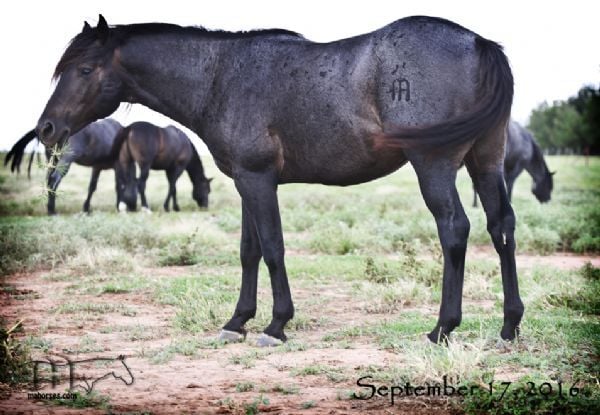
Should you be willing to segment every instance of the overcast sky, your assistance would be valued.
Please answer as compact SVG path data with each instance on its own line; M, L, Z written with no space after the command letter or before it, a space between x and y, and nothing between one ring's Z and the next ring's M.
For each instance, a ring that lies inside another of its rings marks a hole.
M22 1L1 3L0 36L2 56L0 65L2 134L0 138L0 149L7 149L22 135L34 126L53 89L51 74L69 40L80 31L85 20L95 25L101 12L110 24L124 24L140 22L168 22L183 25L201 25L211 29L242 30L279 27L297 31L313 41L329 41L371 31L400 18L413 15L428 15L446 18L504 46L512 67L515 79L515 95L512 118L525 123L532 109L542 102L568 98L585 84L599 85L600 77L600 25L598 21L600 2L583 0L530 2L509 0L497 1L436 0L390 1L369 0L345 1L306 0L289 2L281 0L228 1L224 0L200 1L187 0L139 1L112 0L92 1ZM124 124L144 119L165 126L173 121L136 105L128 111L122 107L113 115Z

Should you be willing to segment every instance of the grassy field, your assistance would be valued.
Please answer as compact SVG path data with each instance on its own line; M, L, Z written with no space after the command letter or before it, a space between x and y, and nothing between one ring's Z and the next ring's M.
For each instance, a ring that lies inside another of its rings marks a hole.
M332 400L351 408L366 403L355 396L370 389L356 387L357 378L368 374L376 385L419 385L440 381L445 376L461 385L487 387L491 382L494 394L482 391L457 399L433 401L444 410L471 413L590 413L599 406L600 338L600 272L583 255L595 262L600 251L600 159L592 158L588 166L579 157L548 157L549 168L557 171L552 202L541 206L530 192L531 178L524 173L515 186L513 204L517 217L518 266L523 300L526 306L521 341L511 344L498 341L502 318L502 291L497 258L491 250L482 208L471 208L472 192L467 172L461 170L457 185L471 224L464 293L464 318L447 348L423 343L423 335L435 325L441 294L441 256L435 224L421 197L410 165L383 179L347 189L304 184L281 186L279 193L286 244L286 261L297 313L286 329L291 341L279 349L261 350L249 343L223 346L213 339L235 308L240 282L239 253L240 201L231 180L219 173L207 157L203 157L208 177L214 177L209 210L199 210L192 201L190 180L183 175L177 187L182 213L161 212L168 185L163 172L152 172L146 190L153 213L116 214L113 172L102 172L90 215L80 214L91 170L74 165L59 187L56 217L46 217L42 193L44 172L36 168L30 181L0 169L0 271L4 296L11 311L2 313L4 328L25 317L24 330L17 338L34 355L60 349L77 356L123 347L138 364L169 371L183 361L208 373L213 362L234 372L239 379L233 384L221 381L215 374L212 405L237 413L255 413L275 405L308 413L329 409ZM259 311L247 327L255 335L269 323L271 303L268 275L263 265L259 279ZM123 403L113 393L112 401L100 397L83 405L116 409ZM574 384L579 396L557 396L558 384L567 392ZM44 321L55 319L69 325L66 331ZM578 259L572 266L558 266L561 259ZM31 304L45 304L40 315L33 313ZM150 318L157 311L166 313L161 323ZM389 400L379 398L376 410L389 406ZM372 353L373 359L352 360L359 354ZM508 394L501 395L507 381L512 382ZM262 374L270 372L276 381L266 381ZM315 382L326 392L317 393Z

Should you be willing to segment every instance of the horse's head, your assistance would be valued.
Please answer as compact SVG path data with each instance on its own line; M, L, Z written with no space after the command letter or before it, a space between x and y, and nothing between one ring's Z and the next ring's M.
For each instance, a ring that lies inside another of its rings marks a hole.
M101 14L97 27L93 28L86 22L81 33L72 40L56 67L53 79L59 79L54 92L50 98L40 118L36 129L39 137L47 145L51 145L61 142L91 122L109 115L117 109L123 95L123 85L115 67L116 57L115 47L116 42L111 35L111 30Z
M125 384L129 386L129 385L133 384L134 380L135 380L133 374L128 366L125 361L126 357L123 355L119 355L115 360L121 363L123 367L119 367L112 372L113 377L120 380Z
M121 188L121 200L126 204L127 210L132 212L137 210L137 205L138 191L137 184L137 180L128 180L120 184Z
M121 207L121 203L124 203L128 211L135 211L137 202L138 191L135 166L133 162L125 164L118 162L116 166L115 174L117 175L117 186L118 198L120 202L118 207L120 211L126 209Z
M532 192L536 197L540 203L545 203L551 200L551 193L553 189L553 175L557 172L552 172L546 171L544 175L542 180L537 182L535 180L532 187Z
M210 182L214 179L210 178L211 179L206 179L194 184L193 189L192 195L193 199L197 202L198 206L202 208L207 208L209 203L208 196L211 190L210 187Z

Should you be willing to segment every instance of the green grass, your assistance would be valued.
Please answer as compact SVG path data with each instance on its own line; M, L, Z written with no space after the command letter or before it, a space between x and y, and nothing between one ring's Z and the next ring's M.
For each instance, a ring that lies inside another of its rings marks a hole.
M57 314L95 314L118 313L124 316L135 316L138 312L132 307L124 304L102 303L73 303L67 302L58 306L51 311Z
M286 263L296 307L296 316L288 325L289 342L277 350L257 351L248 343L248 348L225 359L223 363L252 368L272 353L292 354L319 347L352 348L364 343L395 353L401 360L388 365L370 365L359 369L383 382L437 382L444 374L462 379L467 384L480 384L491 376L501 382L508 373L540 383L561 379L566 383L580 379L589 396L569 409L517 394L501 406L485 395L472 396L458 404L470 414L485 406L490 413L555 413L589 409L599 395L598 382L600 347L600 280L598 269L590 265L578 270L560 270L550 265L519 269L521 293L526 306L521 341L510 345L499 341L503 295L497 260L468 258L465 270L464 317L446 349L423 343L423 336L435 325L441 294L441 254L435 224L420 195L413 170L408 166L392 175L370 183L344 188L296 184L279 187L279 195L286 246ZM60 292L45 293L55 302L52 319L71 319L81 324L91 318L103 320L109 314L135 318L144 311L129 299L145 298L148 303L173 310L169 328L156 332L150 325L111 323L100 330L104 334L115 333L119 338L139 344L140 355L156 364L166 364L176 356L200 358L199 351L227 347L213 339L215 334L231 316L238 298L240 282L239 248L240 202L231 180L218 173L213 163L204 158L209 177L214 177L210 210L200 212L190 198L191 186L185 174L179 182L178 193L182 212L165 214L160 210L167 188L163 173L152 173L147 188L153 214L115 214L113 173L102 173L91 216L79 214L87 187L90 170L74 165L61 185L57 203L58 217L46 217L40 190L44 172L35 170L31 182L0 169L0 277L17 272L44 271L42 280L62 287ZM551 203L540 205L530 192L531 179L525 174L517 180L512 201L517 217L517 252L545 255L560 251L600 254L600 158L591 158L589 168L578 157L548 157L549 169L558 171ZM471 207L472 189L467 173L460 170L457 185L471 223L469 247L490 246L483 209ZM353 380L357 371L317 363L290 369L292 376L317 376L336 386ZM272 301L266 266L260 267L257 317L246 324L250 333L258 333L270 322ZM24 347L45 354L55 346L42 331L23 339ZM2 294L25 302L36 298L36 293L19 292L3 283ZM76 344L77 352L99 350L102 343L97 339L84 337ZM256 413L263 397L235 407L246 413ZM151 348L145 343L165 336L173 340L166 346ZM296 393L295 387L284 384L277 393ZM346 320L345 310L363 317L360 321ZM331 302L342 303L341 310L329 307ZM240 384L239 389L250 392L250 386ZM315 403L306 401L307 409Z
M57 405L75 409L96 408L106 411L110 414L110 396L101 394L95 391L91 391L90 393L75 393L75 399L61 399L53 401L50 401Z

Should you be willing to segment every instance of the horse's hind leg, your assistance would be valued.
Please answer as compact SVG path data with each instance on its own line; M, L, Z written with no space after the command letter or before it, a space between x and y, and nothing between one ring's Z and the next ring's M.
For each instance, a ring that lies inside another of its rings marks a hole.
M501 337L506 340L512 340L518 335L520 322L524 311L524 306L519 295L515 258L515 241L514 237L515 223L515 218L513 210L510 204L503 176L504 132L500 131L493 136L481 140L476 143L465 159L467 167L476 187L487 218L487 228L495 248L500 258L504 298L504 323L501 333Z
M438 322L434 329L428 334L428 338L435 343L445 342L451 331L460 324L462 316L462 297L464 274L464 263L470 224L462 206L455 186L456 172L459 164L448 160L424 161L415 161L414 156L411 160L417 174L422 195L427 206L435 218L444 259L442 298Z
M163 206L165 211L169 211L169 201L172 197L173 203L173 208L176 212L181 211L177 202L176 189L176 182L183 172L184 168L183 166L176 165L175 167L170 169L166 171L167 178L169 183L169 187L168 194Z
M232 318L223 328L220 338L227 341L233 341L242 340L246 333L244 326L247 321L255 316L257 306L256 302L258 269L262 253L256 227L253 219L245 206L244 202L242 202L242 230L240 248L240 256L242 268L242 283L238 302Z
M95 167L92 168L92 173L89 185L87 198L84 203L83 207L83 211L87 213L89 212L90 208L90 206L91 198L97 187L97 183L101 170L102 169Z
M149 210L145 193L146 183L148 179L150 170L150 165L140 165L140 176L137 183L141 199L142 209Z
M163 209L164 207L165 212L170 212L169 203L172 196L171 182L169 178L168 171L167 173L167 177L169 184L169 186L167 196L163 204Z

